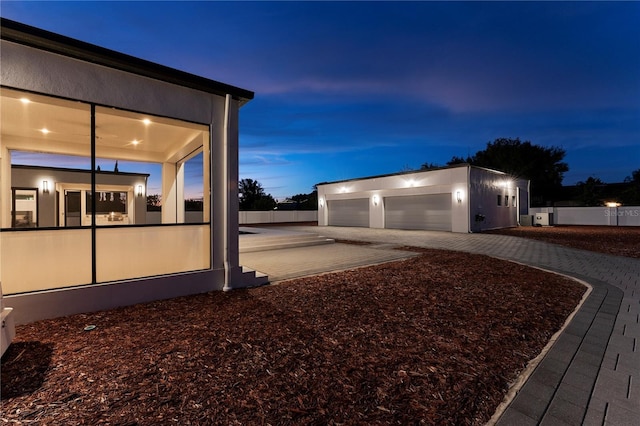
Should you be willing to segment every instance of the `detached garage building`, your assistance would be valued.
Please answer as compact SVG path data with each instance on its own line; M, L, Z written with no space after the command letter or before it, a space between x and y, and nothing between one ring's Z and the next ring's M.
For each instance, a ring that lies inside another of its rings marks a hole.
M516 178L499 171L463 164L432 170L388 175L318 184L318 226L342 226L399 229L433 230L465 233L493 229L517 226L520 215L527 215L529 208L529 181Z

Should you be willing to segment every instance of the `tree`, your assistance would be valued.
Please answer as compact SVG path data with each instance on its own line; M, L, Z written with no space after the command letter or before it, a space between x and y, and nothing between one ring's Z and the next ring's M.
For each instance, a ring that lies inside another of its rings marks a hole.
M621 195L621 200L624 205L631 205L635 206L640 205L640 169L637 169L624 179L624 182L629 184L629 186Z
M160 211L161 209L161 196L158 194L154 194L152 195L147 195L147 211Z
M296 203L296 210L317 210L318 204L317 190L314 186L314 190L308 194L296 194L289 199Z
M439 164L430 162L426 162L421 165L420 170L430 170L437 169L441 167Z
M447 165L464 164L472 164L473 159L470 157L468 155L466 159L461 157L455 156L453 156L451 160L447 163Z
M258 181L251 179L243 179L239 181L238 193L239 191L239 206L240 210L271 210L276 206L276 202L270 194L266 194L262 186Z
M544 147L532 144L529 140L523 142L518 138L498 138L492 142L488 142L485 149L464 160L460 157L454 157L447 163L451 165L463 162L478 166L499 170L520 178L531 180L531 194L532 204L539 205L548 204L555 199L562 187L563 174L569 170L567 163L562 161L566 154L566 150L556 147Z
M601 199L604 183L598 178L591 176L585 181L581 181L576 184L580 192L580 199L584 206L600 206L603 204Z

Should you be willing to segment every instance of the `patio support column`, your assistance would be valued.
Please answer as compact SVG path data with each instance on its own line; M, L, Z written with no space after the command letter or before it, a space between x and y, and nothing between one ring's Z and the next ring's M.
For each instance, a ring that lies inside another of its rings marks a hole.
M162 223L185 223L184 190L184 162L176 163L163 163L162 168Z
M213 114L211 135L212 139L212 158L215 162L212 168L212 201L213 263L213 270L222 270L224 274L224 291L242 287L242 273L239 261L238 174L238 102L228 94L224 100L216 101Z
M5 228L11 227L11 217L10 213L11 207L11 159L10 152L5 145L0 143L0 227Z

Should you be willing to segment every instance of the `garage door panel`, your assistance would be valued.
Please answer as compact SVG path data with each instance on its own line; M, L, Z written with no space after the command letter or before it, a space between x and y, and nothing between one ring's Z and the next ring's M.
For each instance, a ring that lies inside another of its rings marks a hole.
M365 227L369 227L369 200L365 198L363 199L335 200L331 200L327 202L328 210L328 224L331 226L342 226Z
M385 209L385 227L391 229L413 229L430 230L451 231L451 193L445 193L443 194L437 194L410 196L386 197L384 201Z

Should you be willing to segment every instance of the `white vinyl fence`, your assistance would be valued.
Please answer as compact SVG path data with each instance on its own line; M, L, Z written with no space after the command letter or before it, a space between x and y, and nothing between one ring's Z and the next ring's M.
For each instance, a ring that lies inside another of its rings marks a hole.
M239 211L239 224L242 225L268 223L279 223L302 222L312 222L317 221L317 211L313 210L305 211L299 210L301 211L294 210L290 211L282 210L273 210L269 211Z
M312 222L317 221L317 211L296 211L273 210L269 211L239 211L239 224L242 225L268 223L279 223ZM202 221L202 212L185 212L185 223L198 223ZM146 224L161 224L161 212L147 212Z
M555 225L590 225L613 226L640 226L640 206L622 206L618 207L566 207L544 208L530 208L529 215L536 215L536 213L548 213L553 215L550 221Z

